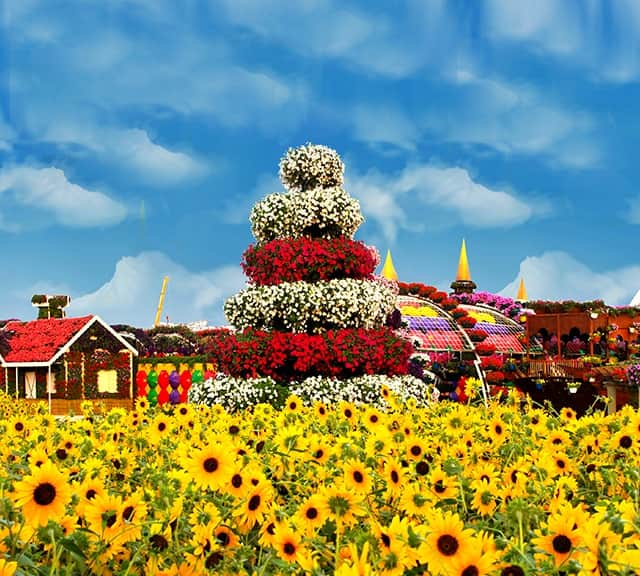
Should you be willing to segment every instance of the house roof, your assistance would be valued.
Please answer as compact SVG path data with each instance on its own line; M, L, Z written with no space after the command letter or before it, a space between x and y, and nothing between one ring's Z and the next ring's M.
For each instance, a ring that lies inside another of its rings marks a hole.
M6 323L4 330L13 332L9 339L10 351L2 357L3 363L7 365L30 365L35 364L50 365L94 323L99 322L127 348L136 353L135 349L115 332L97 316L91 316L57 319L44 319L25 322L14 321Z

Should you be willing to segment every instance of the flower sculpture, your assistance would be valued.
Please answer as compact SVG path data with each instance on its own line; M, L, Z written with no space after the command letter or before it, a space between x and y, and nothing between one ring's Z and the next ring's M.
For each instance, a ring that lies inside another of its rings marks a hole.
M426 401L426 384L408 374L408 361L412 351L412 345L398 336L384 323L394 307L398 290L397 283L373 276L380 257L375 249L353 239L353 235L364 221L359 203L342 188L344 166L338 154L329 148L310 144L288 151L280 163L280 178L287 191L268 195L253 206L250 219L256 242L245 251L242 266L250 281L248 287L225 301L224 312L237 332L224 335L210 347L222 376L192 389L191 399L207 401L198 390L214 387L242 390L244 395L234 406L242 405L247 397L272 400L279 395L294 392L307 399L365 401L365 396L357 391L367 389L366 400L371 401L371 391L383 385ZM260 394L248 391L254 383ZM208 398L219 398L214 392Z

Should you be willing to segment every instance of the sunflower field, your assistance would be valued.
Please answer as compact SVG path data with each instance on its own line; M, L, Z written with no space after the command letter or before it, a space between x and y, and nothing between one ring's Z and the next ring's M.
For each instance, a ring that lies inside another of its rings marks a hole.
M93 413L88 405L82 418L57 420L46 413L45 406L34 412L6 397L0 398L3 445L0 478L0 575L207 574L389 574L462 576L544 574L636 574L640 567L638 500L640 487L640 414L628 409L606 417L600 412L577 419L569 408L557 415L515 400L486 407L440 402L424 408L386 394L389 403L383 409L347 403L305 405L292 395L280 411L265 403L230 415L219 407L183 405L173 408L151 408L141 399L134 410Z

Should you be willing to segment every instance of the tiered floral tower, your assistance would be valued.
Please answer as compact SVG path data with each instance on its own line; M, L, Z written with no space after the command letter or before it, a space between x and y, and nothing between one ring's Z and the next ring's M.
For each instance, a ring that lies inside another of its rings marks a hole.
M343 400L377 402L385 385L392 391L426 400L427 388L423 382L407 375L411 344L397 336L384 322L394 308L397 294L397 283L373 276L380 257L375 249L353 239L353 235L364 221L358 201L342 189L344 166L336 151L323 146L307 145L289 150L280 163L280 178L287 192L268 195L256 204L251 213L252 230L257 242L245 251L242 266L250 281L249 286L225 302L225 314L237 331L220 338L213 351L222 375L213 383L209 398L197 398L233 406L246 404L253 400L273 401L284 394L296 394L307 400ZM231 403L225 394L233 396Z

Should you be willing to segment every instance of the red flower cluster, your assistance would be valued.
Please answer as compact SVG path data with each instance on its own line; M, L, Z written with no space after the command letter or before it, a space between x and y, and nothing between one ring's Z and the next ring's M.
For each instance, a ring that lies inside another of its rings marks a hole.
M475 345L475 351L480 355L489 355L493 354L496 350L496 346L492 344L484 343L479 343Z
M269 376L280 382L287 382L317 375L345 378L367 374L401 375L408 373L408 361L413 351L412 345L407 341L398 337L388 327L376 330L350 329L337 330L315 335L292 333L268 332L249 329L237 335L221 335L217 342L210 342L210 352L221 371L236 377L247 378Z
M487 383L492 384L502 383L505 379L505 375L502 371L496 370L487 373L486 377Z
M467 311L461 308L455 308L450 311L450 312L454 319L458 320L459 319L468 315Z
M410 283L398 282L399 292L402 295L415 295L423 298L430 299L433 294L437 292L437 288L419 283Z
M314 239L306 238L273 240L263 245L250 245L243 255L242 267L246 275L257 285L268 285L298 281L314 282L339 278L347 278L362 279L371 277L376 265L375 255L369 247L362 242L352 240L346 237L330 239Z
M472 328L476 325L477 321L476 319L468 315L457 320L457 323L461 326L466 329L468 328Z
M503 365L503 361L501 357L497 356L486 356L481 359L481 367L485 370L500 370Z
M6 324L5 329L10 336L9 340L10 350L3 358L8 362L47 362L93 317L87 316L85 317L58 319L45 319L26 322L13 321Z
M452 311L456 309L458 305L458 303L455 299L445 298L441 300L439 304L443 309L448 311ZM466 311L465 314L466 316Z
M470 329L466 331L470 339L474 342L481 342L487 338L489 334L485 330L479 329Z

